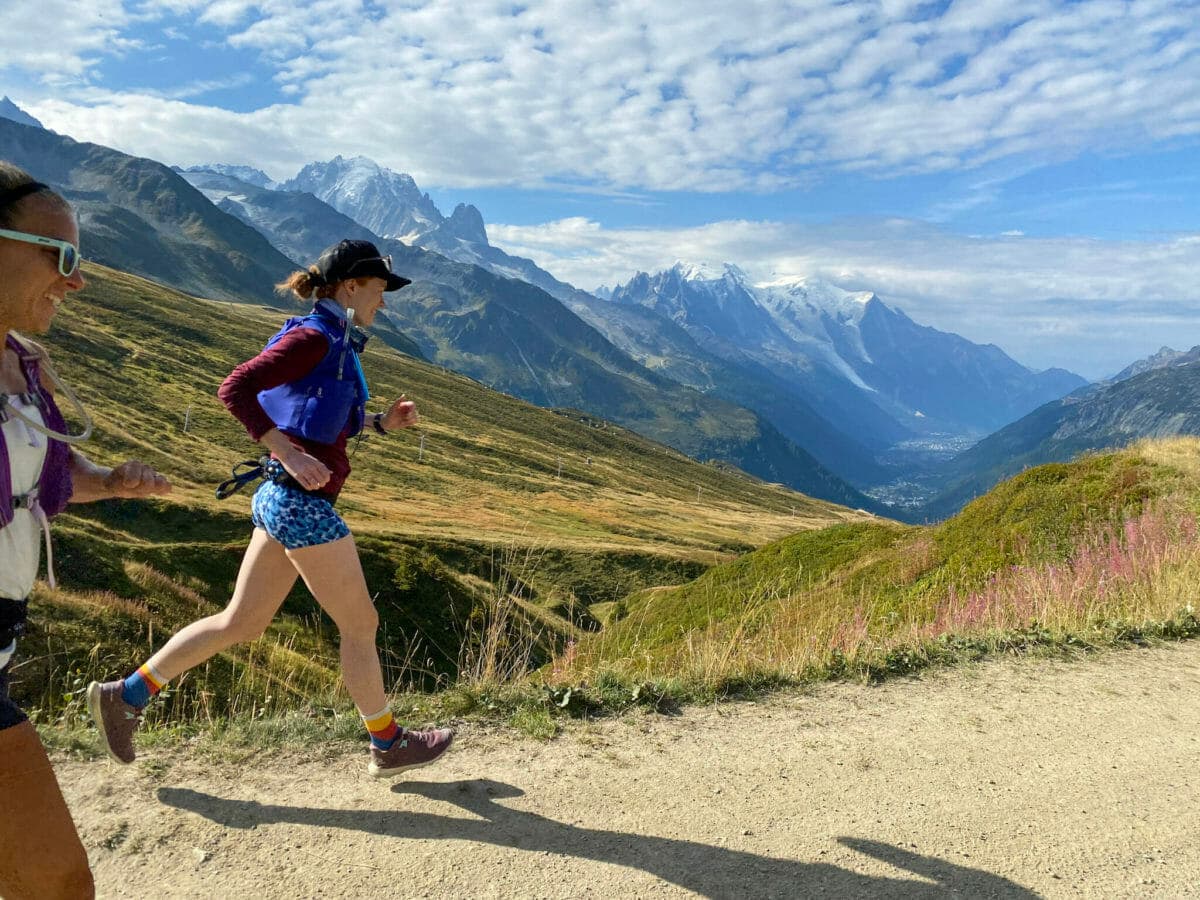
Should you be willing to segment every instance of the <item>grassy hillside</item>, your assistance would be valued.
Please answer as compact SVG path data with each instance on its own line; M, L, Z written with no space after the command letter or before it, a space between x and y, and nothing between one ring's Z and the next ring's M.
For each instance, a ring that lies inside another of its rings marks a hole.
M634 589L689 580L713 563L796 530L865 517L724 468L703 465L614 425L574 412L541 410L376 343L364 355L373 392L383 401L407 392L422 412L422 425L407 433L363 440L352 461L356 471L339 505L356 534L382 617L392 682L429 685L485 664L483 656L519 636L539 655L597 622L589 606L611 602ZM218 609L227 599L249 531L246 496L218 503L211 492L234 462L257 455L257 449L215 398L216 386L235 364L256 352L285 316L277 310L192 298L135 277L89 265L87 289L69 298L46 342L60 371L96 416L96 433L86 452L106 463L135 455L169 473L177 488L168 502L109 502L73 508L56 523L55 550L62 591L39 590L34 607L35 629L17 673L16 692L54 716L64 709L63 688L89 674L124 672L187 620ZM285 604L285 618L259 644L225 655L184 682L164 710L184 715L227 708L230 698L249 705L284 704L297 692L336 690L332 633L302 589Z
M1031 469L1002 484L938 526L906 526L818 502L725 468L702 465L622 429L577 412L540 410L380 344L365 354L373 389L383 400L407 391L425 418L413 432L362 442L341 508L354 529L382 620L387 677L392 687L443 688L434 699L405 700L410 717L457 715L473 709L512 709L523 728L549 734L559 712L717 694L733 689L850 674L873 677L998 651L1090 646L1200 633L1193 588L1200 576L1200 439L1177 438ZM198 300L119 273L91 267L88 290L68 300L48 341L62 372L98 415L91 455L110 462L135 453L172 475L178 490L166 503L111 502L73 508L56 523L56 560L63 589L35 592L33 628L16 669L16 691L43 721L83 721L81 690L92 676L126 672L182 624L225 603L247 538L246 497L217 503L211 486L255 450L213 395L224 373L258 348L282 317L278 311ZM358 735L336 672L336 634L304 591L297 588L264 639L221 655L175 684L153 714L167 722L252 723L258 740L280 722L309 722Z
M883 521L850 523L792 535L709 571L687 585L636 592L610 609L606 630L586 636L556 661L554 670L575 681L614 676L637 679L673 677L709 688L758 680L794 680L853 671L870 676L892 671L909 671L931 661L1014 647L1048 644L1084 646L1154 634L1197 633L1195 582L1200 573L1200 440L1179 438L1033 469L1002 484L939 526L913 527Z

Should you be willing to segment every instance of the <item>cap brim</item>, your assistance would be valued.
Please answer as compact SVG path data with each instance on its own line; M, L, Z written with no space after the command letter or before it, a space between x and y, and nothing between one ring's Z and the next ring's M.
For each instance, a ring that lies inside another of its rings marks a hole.
M400 276L390 272L386 280L385 292L390 292L398 290L412 283L411 279Z

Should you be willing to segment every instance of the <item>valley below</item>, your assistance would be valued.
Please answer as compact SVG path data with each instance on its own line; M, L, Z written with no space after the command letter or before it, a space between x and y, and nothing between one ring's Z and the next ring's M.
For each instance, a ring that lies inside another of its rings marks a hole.
M900 442L880 454L877 459L881 466L896 473L893 479L862 488L864 494L892 511L897 518L904 518L906 513L911 513L936 496L943 486L943 479L940 473L941 466L972 446L985 435L979 434L930 434Z

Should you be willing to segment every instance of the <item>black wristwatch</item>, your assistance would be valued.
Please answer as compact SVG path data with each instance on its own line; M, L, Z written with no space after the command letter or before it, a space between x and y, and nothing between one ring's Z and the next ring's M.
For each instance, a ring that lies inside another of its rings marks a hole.
M387 430L383 427L382 423L383 413L375 413L372 418L372 424L374 429L378 434L383 435L388 434Z

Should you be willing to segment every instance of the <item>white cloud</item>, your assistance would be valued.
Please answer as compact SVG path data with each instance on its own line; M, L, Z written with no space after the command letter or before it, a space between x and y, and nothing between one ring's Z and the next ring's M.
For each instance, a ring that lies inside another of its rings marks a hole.
M276 178L293 175L303 163L312 158L295 142L282 121L282 107L272 107L253 114L242 114L159 96L141 95L114 95L93 90L88 94L97 104L92 107L82 107L58 99L25 105L48 118L40 120L49 127L82 140L85 129L89 140L135 155L183 166L213 162L254 165ZM126 122L138 122L136 134L128 134ZM181 130L187 133L187 139L181 143Z
M198 21L222 27L231 27L240 23L258 3L252 2L243 2L243 0L216 0L206 5Z
M676 260L734 262L760 280L775 276L817 276L851 290L871 290L921 323L957 333L980 343L995 343L1022 362L1033 367L1065 366L1093 378L1110 374L1166 343L1184 349L1200 343L1200 234L1157 241L1107 241L1073 238L967 237L908 220L847 220L827 225L795 225L766 222L728 221L687 229L609 229L582 217L535 226L488 225L491 241L508 252L531 258L561 279L587 289L628 279L638 271L658 272Z
M119 0L97 0L81 4L73 0L6 0L0 13L0 32L4 38L4 52L0 60L0 75L9 69L31 73L49 88L86 79L98 58L121 54L137 48L138 42L122 36L131 20Z
M57 131L172 163L251 163L282 179L310 160L362 153L431 187L571 185L586 190L770 191L850 170L874 178L975 169L982 173L960 198L930 197L928 216L935 221L994 204L1010 179L1041 165L1086 153L1121 153L1160 141L1194 142L1200 131L1200 1L1076 2L1065 0L980 0L933 5L917 0L864 0L731 4L724 0L693 0L684 7L623 0L596 2L417 0L141 0L135 3L8 0L0 19L9 46L0 70L42 80L43 95L21 99L30 112ZM1200 250L1194 240L1097 242L1010 235L971 239L904 221L801 226L735 220L685 230L607 229L583 218L533 228L489 227L498 244L539 261L564 279L589 287L686 258L735 261L750 269L824 275L847 287L873 289L923 322L1003 346L1029 364L1069 363L1091 375L1119 368L1150 344L1196 342ZM97 59L146 51L164 28L175 34L200 26L238 52L254 54L275 74L275 101L247 113L180 101L218 83L186 76L138 94L98 81ZM1038 221L1031 202L1013 224ZM1074 200L1060 193L1042 202L1062 206ZM56 23L53 45L45 40L45 20Z
M3 64L50 78L86 78L96 53L131 50L130 22L168 11L173 29L198 21L225 29L228 45L260 54L273 67L287 103L224 121L247 125L247 135L279 128L283 150L259 161L270 170L292 167L294 149L307 160L360 152L433 185L536 185L564 179L621 188L669 190L773 190L837 168L879 175L959 169L1022 153L1055 157L1200 133L1200 29L1194 28L1197 1L1123 4L1016 0L958 3L935 15L924 4L885 2L743 4L695 0L682 12L670 4L511 2L381 2L368 7L360 0L169 1L127 12L114 0L82 6L49 0L63 6L63 38L47 49L38 24ZM105 85L115 99L94 110L58 97L33 104L49 126L92 141L120 134L122 147L146 154L173 133L164 155L172 162L194 159L210 140L191 126L219 118L214 109L154 106L147 98L120 96L119 86ZM13 23L40 22L47 4L19 1ZM244 151L271 155L273 147L244 145Z

